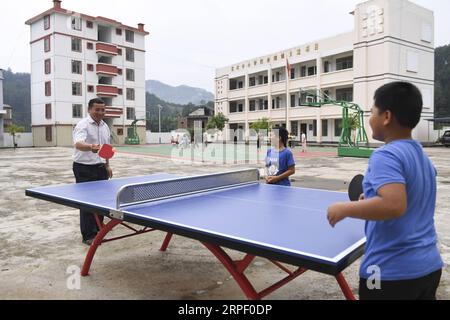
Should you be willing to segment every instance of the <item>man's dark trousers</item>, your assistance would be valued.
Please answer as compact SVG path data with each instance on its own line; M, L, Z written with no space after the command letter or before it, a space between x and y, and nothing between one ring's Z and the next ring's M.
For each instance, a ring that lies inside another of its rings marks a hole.
M104 164L92 165L86 165L73 162L73 172L76 179L76 183L91 182L89 181L109 180L108 173ZM91 212L84 210L80 210L80 227L83 241L95 238L98 231L99 230L95 219L95 215Z

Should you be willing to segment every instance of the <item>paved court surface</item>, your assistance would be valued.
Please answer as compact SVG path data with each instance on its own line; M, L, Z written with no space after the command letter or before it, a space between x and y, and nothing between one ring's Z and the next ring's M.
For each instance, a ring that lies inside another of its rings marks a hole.
M0 149L0 190L2 202L0 209L0 299L245 299L244 295L226 271L209 252L196 241L175 236L168 251L164 253L157 251L165 234L158 232L102 245L93 263L91 276L81 279L80 290L68 290L68 285L76 283L71 275L83 262L87 249L80 241L78 211L25 196L24 189L32 187L70 183L74 181L71 169L71 148L38 148L33 149ZM138 152L119 148L119 153L112 161L115 177L123 177L165 172L180 175L190 175L208 173L246 167L261 167L255 163L224 163L209 161L170 160L170 158L151 154L143 155ZM344 159L329 155L315 156L297 155L299 149L295 148L297 170L293 185L311 188L345 191L352 176L365 171L367 159ZM450 299L450 218L450 148L426 149L439 171L436 221L442 255L446 264L438 294L439 299ZM342 294L333 277L309 272L271 295L268 299L344 299ZM262 288L285 275L264 259L257 259L247 273L257 287ZM359 261L343 272L353 290L357 294ZM230 252L234 258L240 257L240 253Z

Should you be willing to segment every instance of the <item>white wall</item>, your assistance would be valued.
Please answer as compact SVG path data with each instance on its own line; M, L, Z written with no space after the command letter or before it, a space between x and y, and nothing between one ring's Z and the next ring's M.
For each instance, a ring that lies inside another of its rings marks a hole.
M33 137L32 133L19 133L17 134L16 135L16 143L18 147L33 147ZM4 133L4 147L13 147L13 140L12 136L8 133Z
M172 134L173 133L161 133L146 131L146 136L147 144L157 144L161 143L166 144L171 142Z

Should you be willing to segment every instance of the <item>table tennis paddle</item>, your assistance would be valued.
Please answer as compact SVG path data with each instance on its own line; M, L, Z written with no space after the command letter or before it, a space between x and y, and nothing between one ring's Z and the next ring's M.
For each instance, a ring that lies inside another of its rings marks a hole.
M98 153L101 158L106 159L110 159L114 156L115 152L115 150L111 145L107 144L103 144L99 150Z
M349 185L348 192L349 197L351 201L358 201L360 197L360 196L363 192L363 182L364 176L361 174L354 176Z

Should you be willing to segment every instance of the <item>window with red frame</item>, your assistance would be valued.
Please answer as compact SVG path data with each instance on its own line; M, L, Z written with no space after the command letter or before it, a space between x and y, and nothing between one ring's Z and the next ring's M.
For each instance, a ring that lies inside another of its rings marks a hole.
M44 30L46 30L50 29L50 15L46 15L45 17L44 15Z
M45 82L45 96L51 96L51 82L49 81L47 82Z
M44 50L45 52L49 52L51 49L50 36L49 36L45 38L44 41Z
M51 59L46 59L45 62L45 74L51 74Z

